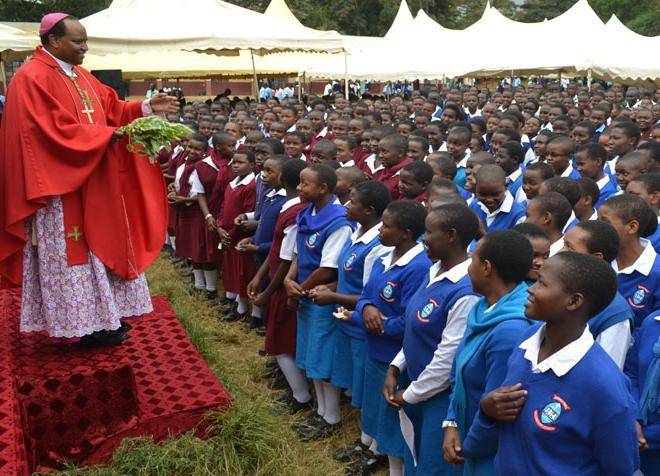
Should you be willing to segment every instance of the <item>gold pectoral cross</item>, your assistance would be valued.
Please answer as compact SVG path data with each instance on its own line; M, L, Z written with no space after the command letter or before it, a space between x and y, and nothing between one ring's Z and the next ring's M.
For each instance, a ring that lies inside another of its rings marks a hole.
M86 105L84 110L80 111L84 114L86 114L90 123L90 124L94 123L91 113L93 113L95 112L93 108L94 107L90 108L88 107L90 106Z
M79 226L74 226L72 232L67 233L66 237L68 238L72 238L75 240L74 241L78 242L81 237L83 236L83 232L79 230Z
M95 112L92 101L87 91L83 91L80 87L75 77L71 76L70 78L74 85L78 93L83 104L84 108L80 113L87 115L90 124L94 124L94 121L91 114Z

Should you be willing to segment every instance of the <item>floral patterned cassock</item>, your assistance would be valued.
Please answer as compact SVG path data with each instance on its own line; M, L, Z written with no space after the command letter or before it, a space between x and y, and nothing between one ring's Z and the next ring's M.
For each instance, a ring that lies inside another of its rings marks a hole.
M31 220L27 220L26 229L27 243L24 248L23 261L23 283L20 332L45 331L52 337L72 338L87 335L99 330L114 330L120 327L120 318L142 315L153 310L146 279L143 274L133 281L122 280L109 271L101 261L90 252L88 264L68 266L67 261L62 200L57 196L51 198L46 206L37 211ZM33 226L37 245L32 245Z

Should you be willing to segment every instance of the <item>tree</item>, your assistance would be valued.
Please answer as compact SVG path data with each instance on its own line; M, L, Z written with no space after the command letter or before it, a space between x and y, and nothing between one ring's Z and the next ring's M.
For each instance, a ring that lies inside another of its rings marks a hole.
M44 15L51 12L66 12L79 18L83 18L108 7L112 0L87 0L83 1L77 0L3 0L0 3L0 19L6 21L39 22Z

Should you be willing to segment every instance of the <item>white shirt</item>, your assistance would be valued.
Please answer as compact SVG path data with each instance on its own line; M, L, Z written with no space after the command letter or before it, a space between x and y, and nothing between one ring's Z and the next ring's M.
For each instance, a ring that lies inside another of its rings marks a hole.
M629 347L632 343L630 320L624 320L607 328L596 337L596 340L607 353L614 361L620 369L623 369Z
M519 166L513 173L506 177L507 185L516 181L522 174L522 170ZM519 203L523 203L527 201L527 197L523 189L522 184L517 191L515 197L514 196L515 201Z
M606 173L605 176L596 182L599 189L600 190L601 190L609 183L610 179L610 178Z
M369 252L365 258L363 270L363 286L366 286L372 271L374 264L378 258L392 251L394 247L388 247L381 244L378 244ZM352 234L350 238L352 245L359 242L367 244L377 237L382 226L382 222L379 223L363 233L362 231L362 227L359 223L356 229Z
M467 161L470 156L470 152L468 149L465 154L461 160L457 163L457 168L466 168L467 164Z
M283 230L284 235L280 250L279 258L288 261L292 261L294 253L295 244L297 233L297 225L295 224L290 225ZM299 196L294 198L290 199L284 203L279 213L283 213L294 205L301 203Z
M269 199L277 195L286 197L286 191L284 188L276 189L272 188L265 194L265 198ZM254 220L255 218L255 211L251 212L245 213L247 219L250 220ZM263 174L263 172L260 173Z
M589 217L588 221L598 220L598 212L595 208L594 211L590 217Z
M496 218L497 214L501 212L508 213L511 211L514 201L513 196L507 191L505 194L505 198L501 204L496 210L491 213L487 207L482 203L478 202L479 206L486 215L486 225L490 226ZM516 224L520 223L526 219L523 215L516 223Z
M612 262L612 267L617 274L630 274L637 271L646 276L648 276L652 268L657 255L650 241L645 239L640 239L640 243L644 248L644 250L633 264L621 270L618 269L618 265L616 259Z
M394 249L389 253L383 256L381 260L384 266L384 271L388 270L394 266L405 266L420 253L424 252L424 246L419 243L402 255L396 262L392 263L392 259L394 258Z
M373 154L364 159L364 163L368 166L371 173L374 174L379 171L383 169L384 169L384 165L381 162L381 165L376 168L375 166L376 156L377 155Z
M570 175L573 171L574 170L573 167L571 163L569 163L567 168L562 172L561 177L569 177Z
M587 325L581 336L541 362L537 362L541 344L545 336L545 323L533 335L521 343L519 347L525 351L524 358L530 362L532 366L532 372L537 373L543 373L551 369L559 378L565 375L579 362L594 344L594 339Z
M566 233L568 227L576 218L574 211L571 211L571 214L569 218L564 226L562 230L562 233Z
M449 380L452 366L457 348L465 332L468 314L473 306L479 299L475 294L459 298L447 314L447 322L442 334L441 340L438 345L431 360L415 381L410 384L403 394L403 399L407 402L412 404L427 400L448 388L450 384ZM438 275L442 264L438 262L429 268L429 283L427 287L446 278L455 284L466 275L471 260L469 259ZM396 356L391 363L402 371L406 368L406 359L402 349Z
M192 198L200 194L205 194L205 190L200 180L199 179L197 171L193 170L189 177L188 181L190 186L190 190L187 198ZM180 179L183 173L185 167L185 163L177 168L175 176L175 192L178 194L180 190ZM191 203L187 203L186 205L191 205Z
M339 162L340 167L351 167L355 166L355 161L352 159L346 162Z
M232 189L234 189L242 185L247 185L251 183L251 182L255 180L255 175L252 171L251 173L242 178L239 176L232 180L229 184Z
M564 240L563 236L549 246L549 257L551 257L558 253L564 246Z

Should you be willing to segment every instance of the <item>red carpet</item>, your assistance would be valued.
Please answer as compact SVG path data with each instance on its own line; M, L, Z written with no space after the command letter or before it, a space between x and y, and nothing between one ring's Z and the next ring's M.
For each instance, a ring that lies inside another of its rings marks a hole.
M57 468L62 461L70 461L82 466L106 462L124 437L150 436L159 441L195 428L201 436L203 427L202 418L207 412L226 410L231 403L231 398L189 340L165 298L153 297L154 312L131 322L130 338L121 347L87 350L52 345L43 334L19 334L20 291L0 291L0 475L26 475L38 470Z

